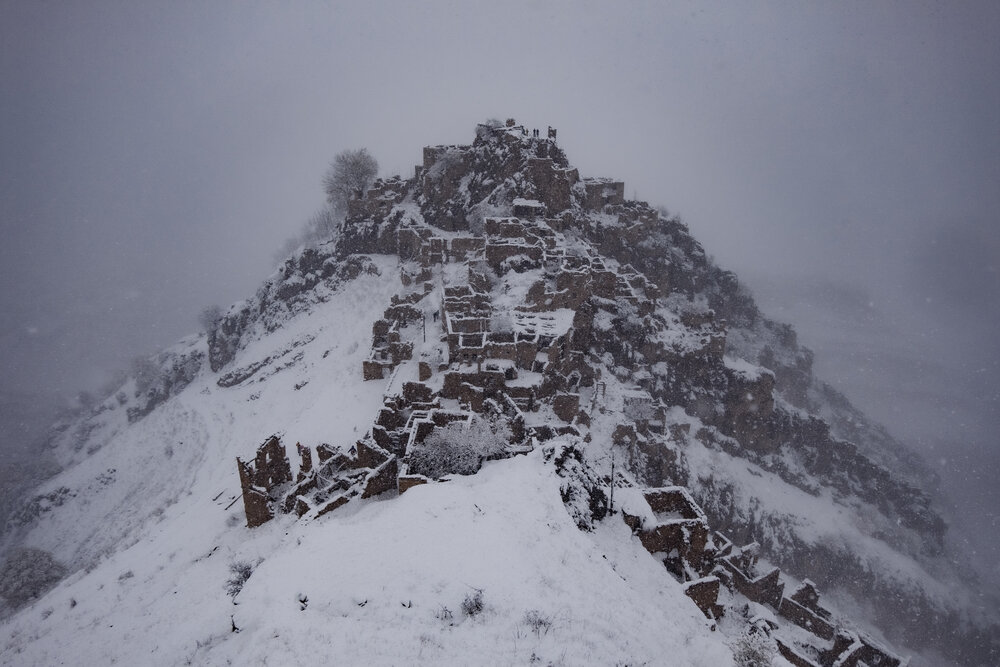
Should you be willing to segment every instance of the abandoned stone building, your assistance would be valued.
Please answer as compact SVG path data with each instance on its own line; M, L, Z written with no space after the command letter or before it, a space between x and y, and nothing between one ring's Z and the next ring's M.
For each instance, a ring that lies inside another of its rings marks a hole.
M278 499L280 490L292 480L290 465L285 451L277 437L272 436L259 447L254 460L245 462L237 458L237 463L248 527L256 527L270 520L274 516L273 505Z
M307 515L314 517L321 516L345 504L355 496L367 498L396 488L397 468L396 456L384 450L371 441L359 441L346 454L324 443L316 447L318 466L314 468L311 449L297 444L297 451L301 459L297 479L292 483L291 468L287 453L278 436L272 436L258 448L254 462L244 462L237 459L248 527L256 527L272 519L277 512L286 513L294 512L300 517Z

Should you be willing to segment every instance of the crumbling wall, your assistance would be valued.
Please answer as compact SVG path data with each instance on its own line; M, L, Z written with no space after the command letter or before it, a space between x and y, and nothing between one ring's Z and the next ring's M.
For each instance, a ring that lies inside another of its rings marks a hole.
M287 513L294 512L300 517L310 513L315 517L321 516L347 503L352 497L359 496L366 498L396 489L397 458L373 441L363 440L356 443L349 456L326 444L317 446L319 469L313 468L312 451L298 442L296 446L300 461L300 469L293 485L290 465L287 455L277 436L272 436L258 448L254 461L244 462L238 458L237 462L248 527L257 527L270 520L279 512Z
M237 458L237 464L248 527L255 527L267 522L274 516L274 505L278 498L278 494L282 487L292 481L290 463L278 436L272 436L258 447L253 462L245 462Z
M719 618L725 610L717 602L720 582L753 602L770 606L781 616L826 642L834 640L829 647L806 646L820 659L813 660L786 640L778 640L779 651L793 665L811 667L876 665L890 667L898 667L903 661L888 649L867 636L837 627L829 611L820 605L818 592L814 584L807 580L786 598L780 570L775 568L760 576L755 575L760 545L755 543L736 549L729 539L717 533L714 541L708 540L706 516L683 486L658 489L646 489L642 493L646 508L636 506L633 499L622 512L623 521L636 532L647 551L663 559L664 565L685 582L685 592L708 618ZM704 525L704 529L694 530L686 527L692 522ZM697 575L712 569L715 576L703 577Z
M695 573L700 576L708 572L711 567L710 531L704 514L683 487L667 487L659 489L649 489L643 492L643 497L652 515L656 517L651 524L638 515L633 515L623 510L623 518L635 531L646 550L660 558L672 573L680 577L685 578L687 573Z
M585 210L603 213L605 206L619 206L624 204L624 183L610 179L594 178L584 178L583 183L585 193L581 204Z
M833 638L835 629L830 620L831 613L819 605L819 595L813 583L807 580L789 597L781 599L777 608L780 615L797 625L828 641Z
M720 590L720 580L714 576L708 576L684 584L683 591L695 603L705 616L711 619L721 618L725 609L717 603Z

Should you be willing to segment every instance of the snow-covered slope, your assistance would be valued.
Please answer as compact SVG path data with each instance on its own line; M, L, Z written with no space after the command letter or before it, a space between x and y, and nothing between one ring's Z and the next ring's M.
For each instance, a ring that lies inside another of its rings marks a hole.
M270 359L239 386L220 388L217 377L204 364L192 382L142 418L128 422L138 400L128 386L104 402L95 416L61 433L56 450L66 463L66 470L46 484L47 493L40 494L22 510L20 520L32 522L26 543L52 552L59 560L75 567L90 567L104 555L146 537L176 503L193 495L199 484L207 484L211 495L227 506L240 490L233 461L268 435L287 431L306 441L348 442L366 430L381 403L381 386L351 381L367 352L371 320L380 315L381 305L397 287L391 259L376 258L381 274L365 274L269 334L260 333L241 350L233 365L252 367ZM172 357L205 353L205 335L185 340L170 352Z
M394 288L392 261L379 261L380 274L351 281L322 304L287 321L282 328L247 345L234 360L234 366L276 357L299 340L302 357L288 368L282 360L258 371L260 379L222 390L207 367L187 388L129 427L108 419L106 444L51 482L55 488L67 488L73 500L42 514L26 541L70 563L87 566L2 626L0 661L6 664L307 664L318 659L344 664L636 664L677 660L676 664L727 665L732 657L721 635L712 632L691 601L621 523L610 523L591 535L579 531L561 503L558 478L540 453L488 464L479 475L411 490L405 497L364 501L351 509L304 524L287 516L250 532L244 524L234 461L270 432L285 432L305 442L350 441L369 428L388 382L355 382L368 342L371 325ZM225 593L233 563L250 562L256 569L234 601ZM471 618L461 610L466 597L482 590L483 612Z
M3 661L8 664L241 664L310 664L318 660L340 664L617 664L677 664L715 666L731 664L731 655L719 633L712 633L680 588L638 544L623 524L609 524L593 535L579 532L560 502L558 479L536 454L487 465L480 475L413 490L406 498L364 502L350 513L328 516L308 525L286 518L248 534L242 523L226 522L227 512L217 504L205 512L204 484L166 511L162 522L139 543L112 556L88 574L78 574L4 626ZM233 603L223 590L233 561L260 562ZM463 601L481 591L482 611L472 617L463 611Z
M791 328L765 319L734 275L713 265L682 223L640 202L625 201L623 183L579 177L556 144L517 127L480 126L473 146L427 148L415 178L380 181L352 207L337 240L295 252L251 298L234 305L207 335L189 337L151 360L91 414L63 427L53 444L64 470L29 497L5 534L5 549L17 544L47 551L73 572L51 592L9 618L0 631L0 661L23 663L240 664L309 662L316 655L347 664L728 664L746 623L823 663L861 643L853 625L921 651L913 665L950 661L977 665L997 652L996 607L946 549L942 521L922 462L812 375L812 359ZM706 535L704 560L681 566L677 550L651 548L641 525L625 526L609 497L616 488L686 486L703 524L728 535ZM291 463L296 486L241 480L236 466L274 433L321 462L314 468ZM481 455L501 459L466 477L420 471L420 453L458 433L458 439L501 438ZM806 576L833 595L841 610L815 612L841 634L799 638L783 602ZM731 582L724 561L737 559L751 578L768 563L781 567L778 596L765 604ZM381 456L417 487L361 494L357 479L372 479L360 449ZM697 605L683 591L723 580L718 606ZM241 492L266 508L260 527L247 529ZM240 569L255 571L232 600L225 583Z

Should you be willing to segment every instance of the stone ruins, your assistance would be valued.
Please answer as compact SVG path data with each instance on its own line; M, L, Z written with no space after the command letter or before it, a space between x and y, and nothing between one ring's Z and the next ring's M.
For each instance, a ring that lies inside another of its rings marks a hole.
M678 443L692 436L686 423L671 423L667 406L681 406L717 430L721 448L738 441L743 456L767 455L806 431L821 444L814 466L830 468L830 455L847 465L858 456L848 443L834 442L821 422L777 409L773 395L775 374L729 366L725 360L726 323L707 306L675 297L694 288L691 270L645 241L667 235L676 245L694 242L646 203L625 200L623 182L581 177L567 165L552 127L544 137L509 120L501 126L479 125L474 145L426 147L413 179L381 179L362 197L352 201L339 248L344 256L362 253L398 254L402 289L372 326L371 349L359 370L363 380L385 383L384 402L367 434L357 442L295 447L299 462L295 478L285 448L276 435L265 440L252 460L237 461L248 527L260 526L282 512L313 520L357 499L406 490L435 480L411 469L414 451L438 429L472 429L478 421L502 420L508 427L503 457L529 451L560 435L582 443L602 436L627 456L630 467L650 488L620 488L615 507L643 544L683 586L686 593L709 620L749 602L766 611L755 626L774 637L783 656L797 667L898 666L902 659L867 636L850 629L820 604L817 589L808 579L786 597L784 575L776 568L761 568L756 542L739 548L711 525L686 487L662 485L687 479ZM590 431L592 419L613 414L605 399L609 382L628 385L614 429L602 435ZM485 198L505 183L507 198ZM491 201L469 215L467 202ZM917 524L925 519L917 511L903 518Z
M626 496L620 507L625 521L639 538L644 547L666 567L684 586L684 591L710 620L720 618L726 609L719 603L720 586L724 586L734 603L741 598L764 607L771 614L751 618L751 624L773 637L782 656L797 667L826 667L841 666L898 667L904 661L889 649L865 634L841 625L831 612L819 604L820 595L814 584L807 579L787 598L781 571L775 567L764 569L759 566L759 546L756 542L737 548L723 533L711 531L706 516L684 486L650 489L628 489L619 491Z

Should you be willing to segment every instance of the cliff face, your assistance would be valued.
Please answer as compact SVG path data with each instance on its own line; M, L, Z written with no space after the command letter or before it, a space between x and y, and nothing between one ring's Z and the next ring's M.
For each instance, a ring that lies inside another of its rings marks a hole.
M389 463L399 492L434 479L422 442L445 438L458 424L487 420L494 426L478 431L486 441L501 432L509 453L571 440L582 486L563 485L563 499L580 527L591 528L607 509L603 488L684 486L704 512L706 522L738 543L759 542L762 557L791 575L852 596L894 638L912 647L931 647L973 665L996 651L995 621L977 615L972 581L960 579L943 548L946 526L932 498L933 477L918 459L812 374L812 353L798 344L793 328L766 319L735 275L714 265L683 223L642 202L625 200L621 181L581 177L554 140L510 123L504 126L479 125L472 145L427 147L413 177L383 179L353 203L339 237L290 257L253 297L232 307L205 338L192 339L157 357L154 378L131 384L61 436L60 446L76 460L129 430L198 402L189 385L218 400L261 402L279 378L294 377L289 406L335 381L376 406L341 420L346 427L314 448L319 462L313 469L311 444L298 448L303 462L294 486L254 487L255 469L241 467L244 497L254 497L256 525L283 511L314 519L383 488ZM46 498L66 487L63 498L86 494L91 486L79 481L41 493L18 519L23 526L60 518ZM371 349L339 348L330 341L360 327ZM290 410L259 422L278 432L298 423ZM178 446L178 460L199 462L208 454ZM344 415L353 398L323 406L331 414ZM337 380L320 367L337 357Z

